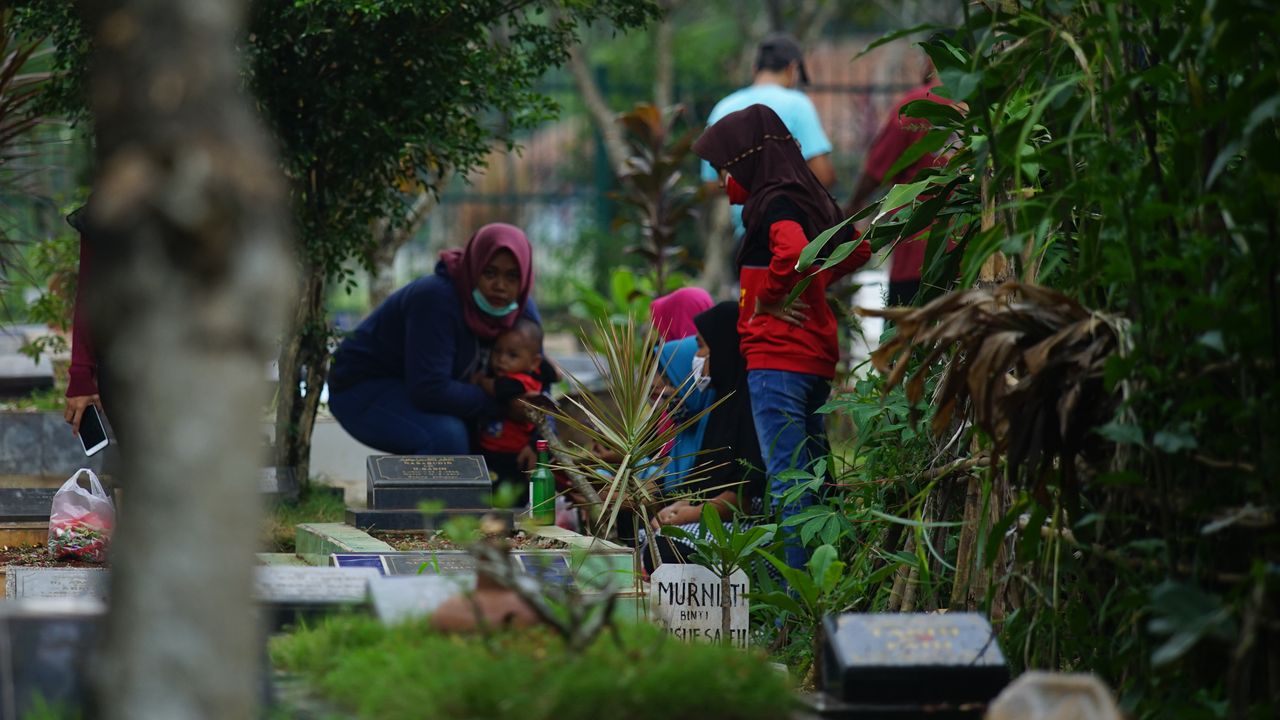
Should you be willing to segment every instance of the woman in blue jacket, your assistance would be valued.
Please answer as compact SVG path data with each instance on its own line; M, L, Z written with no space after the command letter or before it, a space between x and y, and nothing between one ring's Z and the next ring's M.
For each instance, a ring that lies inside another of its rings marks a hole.
M345 339L335 354L329 382L331 411L345 430L361 443L388 453L410 455L471 453L471 432L480 420L508 416L512 400L525 394L519 382L492 378L486 371L493 340L522 316L541 322L531 295L533 284L532 249L521 229L497 222L480 228L464 248L444 251L433 275L416 279L390 296Z

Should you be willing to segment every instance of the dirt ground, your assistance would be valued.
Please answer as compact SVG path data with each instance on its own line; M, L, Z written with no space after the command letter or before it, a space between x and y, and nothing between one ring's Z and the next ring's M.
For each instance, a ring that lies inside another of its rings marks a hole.
M73 559L55 559L44 544L19 547L0 547L0 567L9 566L36 567L108 567L110 563L94 563Z
M387 543L399 551L457 550L462 548L437 531L423 532L404 532L374 531L370 535ZM519 531L514 537L509 538L512 549L562 549L560 543L544 538L531 536Z

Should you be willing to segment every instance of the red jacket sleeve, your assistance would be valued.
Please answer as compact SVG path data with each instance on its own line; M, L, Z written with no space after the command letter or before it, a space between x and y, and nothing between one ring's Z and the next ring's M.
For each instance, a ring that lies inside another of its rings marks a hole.
M92 271L91 252L82 233L80 241L80 257L77 289L73 312L71 359L67 397L78 397L98 394L97 379L97 358L89 327L88 312L84 300L85 290Z
M768 275L759 295L762 302L769 304L778 302L785 298L797 282L800 274L796 271L795 267L801 253L809 241L801 225L793 220L781 220L772 224L769 229L769 242L772 257L768 269Z
M857 270L867 263L871 256L870 244L866 239L862 239L854 250L842 261L827 271L830 275L829 282L833 282Z

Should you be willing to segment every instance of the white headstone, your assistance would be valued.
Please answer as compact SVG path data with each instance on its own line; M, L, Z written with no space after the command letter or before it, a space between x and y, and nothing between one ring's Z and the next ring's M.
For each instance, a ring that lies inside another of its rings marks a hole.
M255 599L266 602L291 603L359 604L367 600L369 579L380 577L378 571L371 568L350 568L287 566L260 566L255 568Z
M87 597L107 600L109 571L102 568L56 568L11 566L6 569L5 597L9 599Z
M706 642L722 642L722 582L712 571L702 566L693 564L664 563L652 574L650 582L650 614L653 621L668 629L671 634L689 641ZM748 645L749 603L745 596L750 591L748 576L741 570L737 570L729 577L730 629L732 643L740 648Z
M369 586L375 615L384 625L392 625L429 615L450 598L473 589L475 585L475 576L454 576L420 575L416 576L391 576L372 579Z

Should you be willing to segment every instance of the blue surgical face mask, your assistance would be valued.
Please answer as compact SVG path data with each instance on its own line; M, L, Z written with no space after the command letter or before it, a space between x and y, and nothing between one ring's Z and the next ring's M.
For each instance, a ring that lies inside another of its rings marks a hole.
M486 314L495 317L503 317L516 311L519 306L517 302L513 301L507 305L502 307L495 307L484 297L479 288L474 288L472 295L473 299L479 309Z

